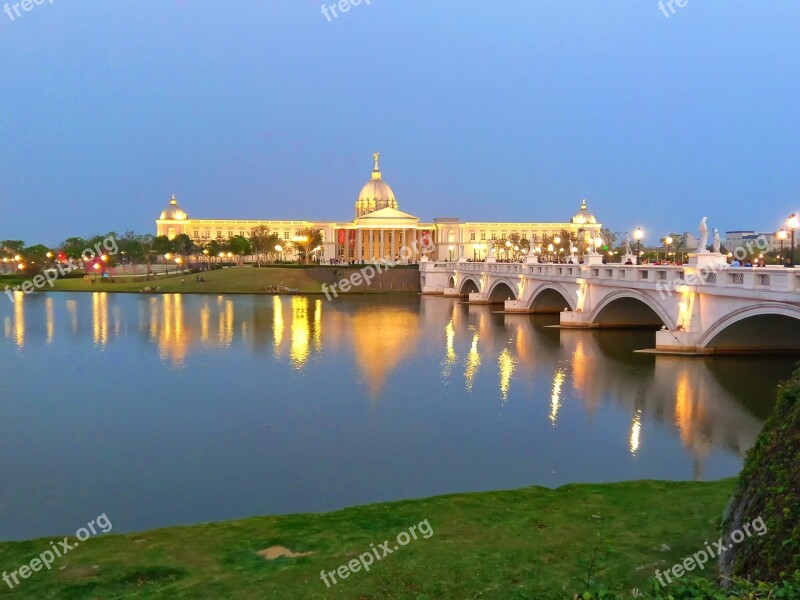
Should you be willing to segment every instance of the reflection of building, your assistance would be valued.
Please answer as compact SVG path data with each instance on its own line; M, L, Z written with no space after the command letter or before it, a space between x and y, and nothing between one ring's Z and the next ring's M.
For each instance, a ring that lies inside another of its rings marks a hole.
M345 222L208 219L192 219L179 205L174 196L157 221L157 235L165 235L171 238L184 233L201 245L214 240L226 240L237 235L248 237L254 227L264 225L288 242L306 228L319 228L322 232L323 240L320 259L325 260L334 258L353 260L400 256L401 249L405 247L412 249L415 240L419 249L430 242L435 244L431 258L455 259L461 256L472 259L486 258L490 240L512 239L516 236L527 239L534 245L565 231L584 241L601 226L584 201L579 211L568 222L556 223L527 222L515 223L485 222L463 222L456 218L438 218L430 222L421 222L418 217L400 211L397 200L391 187L383 180L376 153L371 179L362 187L355 204L355 219ZM421 250L409 256L413 259L422 258Z

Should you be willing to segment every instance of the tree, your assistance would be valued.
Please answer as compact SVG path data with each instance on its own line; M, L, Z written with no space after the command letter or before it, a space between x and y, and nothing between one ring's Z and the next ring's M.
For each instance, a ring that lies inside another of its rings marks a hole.
M189 255L194 254L195 250L195 245L191 238L186 233L180 233L172 241L174 251L180 254L184 263L186 262L186 257Z
M301 262L306 263L309 261L310 254L318 247L322 245L323 241L322 234L322 230L318 228L308 227L300 230L297 237L296 245Z
M86 249L90 247L88 240L80 237L71 237L68 238L60 244L61 250L66 257L76 259L82 258L82 254Z
M265 261L270 252L268 241L270 237L270 228L264 225L260 225L251 229L249 238L255 258L257 266L261 266L263 260Z
M237 262L239 266L242 266L242 261L244 256L252 253L253 250L251 242L246 238L240 235L236 235L228 240L228 245L229 251L237 257Z

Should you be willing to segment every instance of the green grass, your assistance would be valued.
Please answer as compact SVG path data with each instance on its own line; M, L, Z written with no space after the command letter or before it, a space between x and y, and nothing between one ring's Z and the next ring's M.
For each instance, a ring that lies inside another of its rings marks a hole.
M536 487L507 491L455 495L350 508L332 513L267 517L92 538L56 562L52 571L36 572L13 592L0 584L0 598L115 599L119 598L200 599L300 598L407 599L529 598L539 600L571 598L571 593L585 588L590 574L593 583L628 591L643 584L656 568L668 567L702 548L704 541L715 539L722 511L734 488L734 479L706 483L641 481L610 484L570 485L554 490ZM320 578L320 570L331 571L388 539L394 547L397 534L427 519L433 531L432 537L417 539L372 565L370 572L358 571L328 590ZM0 544L0 570L12 571L49 547L49 539ZM312 552L310 556L266 561L257 552L278 544L297 552Z
M321 293L320 284L309 274L307 269L270 268L253 268L246 267L223 269L205 272L200 275L207 280L203 283L197 282L194 274L182 275L186 282L181 285L181 275L160 276L155 280L146 281L142 278L133 279L126 277L119 277L116 283L98 280L96 284L92 283L93 279L58 279L53 290L58 291L78 291L139 292L145 287L159 286L164 293L176 292L185 293L263 293L266 287L272 285L280 285L290 288L295 288L304 293Z

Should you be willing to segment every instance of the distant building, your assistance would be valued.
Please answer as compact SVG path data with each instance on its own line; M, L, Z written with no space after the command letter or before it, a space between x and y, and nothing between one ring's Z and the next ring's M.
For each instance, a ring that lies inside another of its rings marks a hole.
M759 238L765 239L769 244L771 249L775 250L781 248L781 240L777 236L777 232L756 232L752 230L739 230L737 231L727 231L725 238L725 246L730 252L739 247L746 248L749 241L753 247ZM786 249L790 243L788 236L783 245Z
M400 211L393 190L382 178L376 153L371 179L362 187L355 204L355 217L352 221L330 222L295 220L193 219L179 206L174 195L156 222L157 235L165 235L171 239L181 234L187 234L194 242L203 245L212 240L226 240L238 235L248 237L254 227L264 225L286 241L291 241L303 228L318 228L322 231L323 243L319 251L320 262L326 262L330 259L364 261L399 256L401 248L410 247L415 240L419 249L429 245L428 239L434 243L431 258L439 260L465 258L479 261L487 256L490 241L507 239L515 234L530 241L531 249L566 230L585 244L600 231L601 224L589 210L584 199L579 210L570 220L562 222L463 222L457 218L438 218L424 223L417 217ZM411 259L416 261L423 256L419 250Z

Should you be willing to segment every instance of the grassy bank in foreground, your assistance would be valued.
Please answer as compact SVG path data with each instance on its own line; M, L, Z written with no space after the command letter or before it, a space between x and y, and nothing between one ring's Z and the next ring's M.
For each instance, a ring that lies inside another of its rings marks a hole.
M90 539L56 561L52 571L34 573L12 592L0 581L0 597L48 599L176 598L193 599L308 598L401 599L528 598L540 600L571 598L571 592L585 590L589 576L593 582L629 592L652 576L655 569L668 567L702 548L705 540L717 539L720 517L734 487L734 479L706 483L641 481L612 484L574 484L554 490L534 487L511 491L450 495L426 499L355 507L332 513L279 516L156 530L137 534L111 535ZM369 572L357 571L328 590L320 578L320 570L333 571L388 539L394 548L398 534L427 519L434 533L426 540L422 536L373 564ZM0 544L0 570L13 571L49 547L49 539ZM258 553L277 545L308 556L267 560Z

